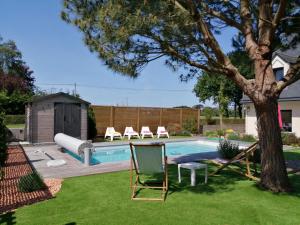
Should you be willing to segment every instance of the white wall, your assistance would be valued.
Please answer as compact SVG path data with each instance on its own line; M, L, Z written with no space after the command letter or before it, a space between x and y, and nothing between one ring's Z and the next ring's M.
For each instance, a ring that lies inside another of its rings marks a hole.
M250 134L256 136L258 135L257 130L257 122L255 108L253 103L248 103L246 104L245 105L246 114L245 121L245 128L246 134Z
M277 56L273 59L272 64L272 68L274 69L278 68L282 68L283 66L284 70L284 75L285 75L290 67L290 65L281 59L281 58Z
M295 133L299 138L300 136L300 102L298 101L288 101L286 102L281 102L279 103L281 110L292 110L292 133ZM246 115L245 122L245 129L247 134L251 134L252 135L257 136L257 122L255 110L254 105L253 103L247 103L249 104L245 104Z

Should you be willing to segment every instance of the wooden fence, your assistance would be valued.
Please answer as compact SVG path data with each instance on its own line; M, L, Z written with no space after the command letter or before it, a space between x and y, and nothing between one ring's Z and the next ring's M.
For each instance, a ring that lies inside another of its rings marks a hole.
M197 122L198 129L200 125L200 110L196 109L184 108L163 108L141 107L130 107L108 106L92 106L95 116L97 132L97 136L104 136L107 127L114 127L116 131L123 133L126 126L132 126L139 133L142 126L149 126L151 131L155 133L158 126L164 126L170 131L168 132L180 131L185 121L192 119Z

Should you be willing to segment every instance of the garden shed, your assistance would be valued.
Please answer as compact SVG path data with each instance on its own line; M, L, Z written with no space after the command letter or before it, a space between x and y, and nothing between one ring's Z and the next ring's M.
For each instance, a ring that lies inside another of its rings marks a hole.
M86 140L87 138L88 127L87 122L87 111L90 103L79 98L62 92L58 93L36 97L30 102L26 105L26 116L25 135L26 141L33 143L52 142L56 133L63 133L79 139Z

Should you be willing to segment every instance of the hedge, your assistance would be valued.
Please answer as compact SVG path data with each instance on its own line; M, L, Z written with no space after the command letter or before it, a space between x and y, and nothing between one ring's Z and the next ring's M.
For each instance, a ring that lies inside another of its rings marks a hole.
M11 124L25 124L25 115L6 115L4 121L4 122L6 125Z

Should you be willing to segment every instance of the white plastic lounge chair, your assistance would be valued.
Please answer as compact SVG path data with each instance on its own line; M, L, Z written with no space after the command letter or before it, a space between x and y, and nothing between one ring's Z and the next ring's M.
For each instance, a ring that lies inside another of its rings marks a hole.
M162 136L167 136L165 137L169 138L169 134L167 130L166 130L164 126L159 126L157 129L157 137L160 138Z
M150 130L148 126L143 126L141 130L140 136L141 134L142 139L144 139L144 137L149 136L147 137L152 137L153 139L153 134Z
M130 143L131 156L130 165L130 187L132 192L131 197L132 200L146 200L153 201L157 200L164 201L166 197L168 190L168 181L167 162L166 149L164 143L152 143L136 144ZM159 198L139 197L138 194L142 189L156 189L161 190L161 197Z
M110 137L110 138L112 142L114 138L117 137L121 138L122 140L122 136L121 133L115 131L114 127L107 127L105 135L105 138Z
M137 133L139 132L134 131L132 127L126 127L124 133L123 137L124 135L124 137L127 136L129 141L131 138L131 137L135 137L140 138L139 134Z

